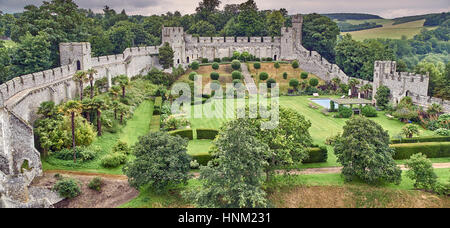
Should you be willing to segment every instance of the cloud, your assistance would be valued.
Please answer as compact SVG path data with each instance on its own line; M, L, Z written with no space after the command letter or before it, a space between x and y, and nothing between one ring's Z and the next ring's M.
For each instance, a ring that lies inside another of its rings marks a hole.
M431 1L415 0L338 0L255 0L260 9L273 9L286 8L290 14L301 13L310 13L314 12L321 13L346 13L350 12L357 13L367 13L376 14L386 18L391 18L412 15L450 11L449 0L435 0ZM82 8L89 8L97 12L102 12L103 7L107 5L119 12L123 9L129 14L133 14L148 15L165 13L170 11L172 12L177 10L184 14L194 12L200 0L102 0L73 0ZM23 11L23 7L28 4L41 5L42 0L0 0L0 10L11 13ZM226 4L234 4L243 2L246 0L222 0L222 7Z

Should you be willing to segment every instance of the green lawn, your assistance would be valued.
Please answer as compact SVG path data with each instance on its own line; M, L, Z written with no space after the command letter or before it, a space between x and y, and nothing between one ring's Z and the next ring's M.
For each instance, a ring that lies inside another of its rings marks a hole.
M188 154L193 155L197 155L208 154L210 148L212 144L212 140L208 140L204 139L200 140L198 139L194 139L196 140L190 140L188 146Z
M96 138L92 144L92 146L101 148L101 153L97 154L96 159L92 161L74 164L73 161L65 161L52 158L48 160L43 159L42 162L44 170L65 170L100 173L113 174L122 174L122 167L112 168L105 168L101 166L100 161L102 157L111 152L114 145L120 140L128 143L129 146L133 145L137 142L139 137L148 133L150 129L150 124L153 111L153 101L149 100L145 100L137 107L132 118L128 120L126 125L117 133L112 133L104 132L102 136Z

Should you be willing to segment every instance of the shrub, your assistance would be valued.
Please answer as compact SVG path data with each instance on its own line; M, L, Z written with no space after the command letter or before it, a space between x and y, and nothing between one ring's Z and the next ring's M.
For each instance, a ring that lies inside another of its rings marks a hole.
M108 168L115 168L121 165L126 163L127 159L127 157L125 154L117 153L111 153L113 154L109 154L103 157L100 162L103 167Z
M222 62L221 61L221 59L219 58L215 58L212 60L216 63Z
M391 139L391 143L393 144L406 143L410 143L429 142L446 142L450 141L450 137L432 136L428 136L424 137L417 137L409 138L395 139Z
M435 129L435 134L442 136L450 136L450 130L448 129L441 128L436 130Z
M102 179L99 177L95 177L89 182L88 187L91 189L97 191L101 191L101 186L102 188L103 183Z
M112 152L115 153L121 153L127 155L129 155L131 153L131 149L130 148L126 142L118 141L114 147L113 146Z
M283 74L283 79L285 79L286 80L288 76L288 74L289 73L285 72Z
M242 77L242 76L241 72L237 71L233 71L232 74L232 78L233 80L238 79L240 80Z
M198 70L200 65L199 64L197 61L193 61L195 62L192 62L191 67L191 69L196 70Z
M429 158L450 157L450 142L427 142L423 143L417 143L395 144L391 144L390 147L396 150L393 158L397 160L408 159L414 154L421 153L425 155Z
M317 78L311 78L309 81L309 85L313 87L316 87L317 86L319 82Z
M212 160L212 156L209 154L202 154L200 155L192 155L192 160L196 160L200 165L205 166L207 165L210 160Z
M228 62L232 60L228 57L223 57L221 62Z
M335 102L332 100L330 100L330 110L328 111L332 112L335 112Z
M83 162L92 160L97 156L95 155L99 152L99 148L89 147L84 147L80 146L75 148L76 158L77 156L77 161ZM55 158L62 160L73 160L73 156L74 154L73 149L69 149L65 148L60 151L52 154Z
M433 170L432 163L424 154L418 153L413 155L406 161L405 165L408 169L406 172L407 177L415 181L414 186L415 188L429 190L433 189L437 181L437 176Z
M74 198L81 194L81 185L77 180L70 178L66 178L68 179L64 179L57 181L53 187L53 190L59 193L60 196L66 198L70 198L68 199Z
M259 62L255 62L253 65L255 69L260 69L261 68L261 64Z
M375 108L375 107L368 105L364 106L361 110L361 114L367 117L375 117L377 116L377 112Z
M301 72L300 76L301 76L302 79L307 79L309 74L307 73L309 72Z
M218 90L221 86L220 82L216 80L215 80L211 82L210 87L211 90Z
M202 58L201 61L203 63L208 63L208 59L206 58Z
M263 81L267 80L269 76L267 72L261 72L259 75L259 79Z
M241 81L240 79L239 79L235 79L232 81L233 85L237 86L236 85L242 82Z
M338 108L338 112L337 117L342 118L350 118L353 114L353 112L351 108L343 106L341 106Z
M273 78L271 78L267 80L267 87L269 88L273 88L275 86L276 82L277 81Z
M273 58L269 57L265 59L267 60L266 61L270 62L273 61Z
M186 138L190 140L193 140L193 130L191 129L184 129L180 130L176 130L168 132L169 134L174 136L178 135L184 138Z
M231 64L232 69L235 70L239 70L241 68L241 64L239 60L233 60Z
M313 147L308 149L308 153L309 153L308 159L304 160L303 163L311 163L326 162L328 157L328 152L327 147L323 146L319 146L321 147Z
M292 65L292 68L295 69L299 68L299 62L296 60L294 60L291 65Z
M217 70L219 69L220 65L216 62L215 61L212 65L212 69Z
M197 74L195 71L193 73L192 71L189 75L189 80L194 81L195 81Z
M416 135L419 134L419 130L417 126L413 124L405 124L407 125L403 126L402 130L402 134L406 136L408 138L412 138L416 133Z
M299 85L299 81L297 79L293 78L289 81L289 85L295 89L297 89L297 88Z
M212 129L196 129L197 137L197 139L209 139L213 140L218 134L218 130Z
M213 72L210 74L210 78L213 80L218 80L219 78L219 73L215 72Z
M192 160L190 163L190 168L193 169L198 169L200 165L197 161L198 160Z

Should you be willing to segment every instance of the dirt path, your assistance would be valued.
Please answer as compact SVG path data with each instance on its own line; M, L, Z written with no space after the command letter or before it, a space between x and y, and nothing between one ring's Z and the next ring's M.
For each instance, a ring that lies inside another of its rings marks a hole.
M244 81L246 86L249 93L250 94L255 95L253 94L257 94L257 88L255 83L252 77L251 76L247 66L245 63L241 63L241 67L242 73L244 77Z

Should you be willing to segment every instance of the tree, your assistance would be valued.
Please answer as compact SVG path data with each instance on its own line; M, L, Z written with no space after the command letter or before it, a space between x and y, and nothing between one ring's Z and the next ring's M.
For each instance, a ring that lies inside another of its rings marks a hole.
M381 85L378 89L375 96L376 101L376 105L384 110L387 105L388 105L390 98L390 90L388 87Z
M129 83L129 79L127 75L119 75L117 78L116 82L118 83L122 90L122 97L125 98L126 92L126 87Z
M256 69L256 75L258 75L258 71L261 67L261 63L259 62L255 62L253 65L254 69Z
M75 147L76 149L75 126L75 116L79 114L81 112L82 108L82 106L80 102L71 100L73 101L68 101L64 106L64 113L66 113L66 115L70 115L71 119L72 140L72 148L74 152L74 163L76 163L76 152Z
M114 46L113 50L114 54L122 54L125 49L133 46L134 44L134 40L135 36L133 32L132 31L132 24L128 22L124 21L123 23L116 23L113 27L109 28L108 32L107 32L109 39L113 45Z
M281 12L276 10L273 11L267 14L266 22L266 26L267 30L269 36L280 36L281 29L284 25L285 21L285 19Z
M267 80L267 88L271 88L275 87L276 81L274 78L271 78Z
M206 21L201 20L194 24L189 28L187 32L190 34L199 36L204 37L211 37L215 35L216 33L215 26L210 23Z
M301 72L301 76L300 74L301 79L307 79L309 74L308 72Z
M432 166L432 162L424 155L419 153L413 155L406 161L405 165L408 169L406 172L406 176L411 179L415 181L414 183L414 187L419 189L432 190L437 182L437 176L434 171Z
M336 77L331 80L334 87L335 89L336 87L336 91L339 86L340 86L341 80L341 79L337 77Z
M199 63L196 61L194 61L191 65L192 70L198 70L199 68Z
M98 71L92 68L90 69L86 72L89 76L90 88L91 92L90 90L90 98L91 100L94 96L94 83L93 85L94 79L94 75L98 73Z
M169 44L168 42L165 42L163 46L160 48L159 49L159 63L164 67L162 68L167 69L173 66L174 58L174 52L172 48ZM194 61L193 65L195 63ZM196 70L195 68L194 70Z
M43 32L33 37L30 33L26 33L21 36L19 43L17 47L13 49L11 57L11 65L10 73L14 75L14 76L18 76L32 73L49 69L52 65L49 37L49 35Z
M235 70L240 70L241 66L241 64L239 60L233 60L231 64L232 69Z
M437 103L433 103L432 105L428 107L427 112L427 114L437 119L438 116L442 113L443 113L443 109L442 105L441 105Z
M90 121L91 123L91 112L93 109L93 99L89 98L85 98L81 103L82 105L82 109L85 116L89 123Z
M128 177L129 185L138 189L143 186L147 186L159 192L166 190L169 186L182 183L186 184L189 177L190 166L189 165L191 160L187 152L187 147L188 141L180 136L172 136L165 132L161 132L153 132L147 135L140 137L138 142L135 146L133 153L136 157L135 159L124 166L123 171Z
M248 119L236 119L225 124L220 130L219 135L213 143L214 147L210 150L215 160L209 162L207 166L201 167L200 174L200 180L202 180L202 187L186 194L193 198L195 202L199 207L214 208L246 208L267 207L266 193L262 189L264 170L268 165L269 150L267 146L259 141L255 133L257 129Z
M304 16L303 25L302 43L305 48L316 51L323 57L329 61L333 63L335 58L334 46L335 48L337 38L340 33L340 31L336 23L329 18L315 13Z
M287 72L284 72L282 76L283 76L283 79L287 80L288 74Z
M97 114L97 132L98 136L102 136L102 125L101 118L102 110L106 109L107 107L107 106L104 100L100 98L94 98L92 102L92 106L93 110L95 110Z
M280 67L280 63L279 62L275 62L274 65L275 70L276 68L276 74L277 76L277 72Z
M389 147L390 139L389 134L377 123L364 117L353 117L347 122L343 129L343 133L338 136L333 146L338 162L343 165L342 174L347 181L351 181L355 176L370 184L382 182L387 182L399 184L401 180L401 170L396 164L393 158L394 150Z
M299 67L299 62L296 60L294 60L291 65L294 70L295 70L296 72Z
M212 69L214 70L218 70L220 66L219 63L215 62L212 64Z
M352 97L356 96L357 92L357 90L356 86L360 84L360 81L356 79L352 78L349 82L348 84L351 88L351 92L352 96L350 97Z
M294 90L298 91L297 90L299 85L299 81L296 79L294 78L289 81L289 85L294 88Z
M79 83L80 100L83 101L84 87L84 83L88 82L89 81L89 77L88 79L86 71L77 71L73 77L73 79L74 81Z
M447 90L445 89L448 88L448 84L441 84L443 81L444 83L448 81L449 76L445 77L444 78L445 70L445 66L441 63L435 63L424 60L417 64L415 68L414 67L414 72L418 74L429 75L430 79L429 80L428 95L430 96L434 96L436 92L439 93L441 89Z
M261 72L259 75L259 79L263 81L267 80L269 76L268 73L264 72Z
M242 75L241 72L240 72L236 70L232 72L232 79L240 79L238 80L242 79Z
M313 87L317 86L319 82L317 78L311 78L309 81L309 85Z
M210 74L210 78L213 80L218 80L220 76L219 73L215 72L213 72Z
M121 126L123 124L124 116L130 111L129 107L121 103L119 103L119 105L117 107L117 111L120 115L120 122Z
M412 124L409 124L405 125L402 129L402 134L406 136L408 138L412 138L414 134L419 134L419 130L417 126Z

